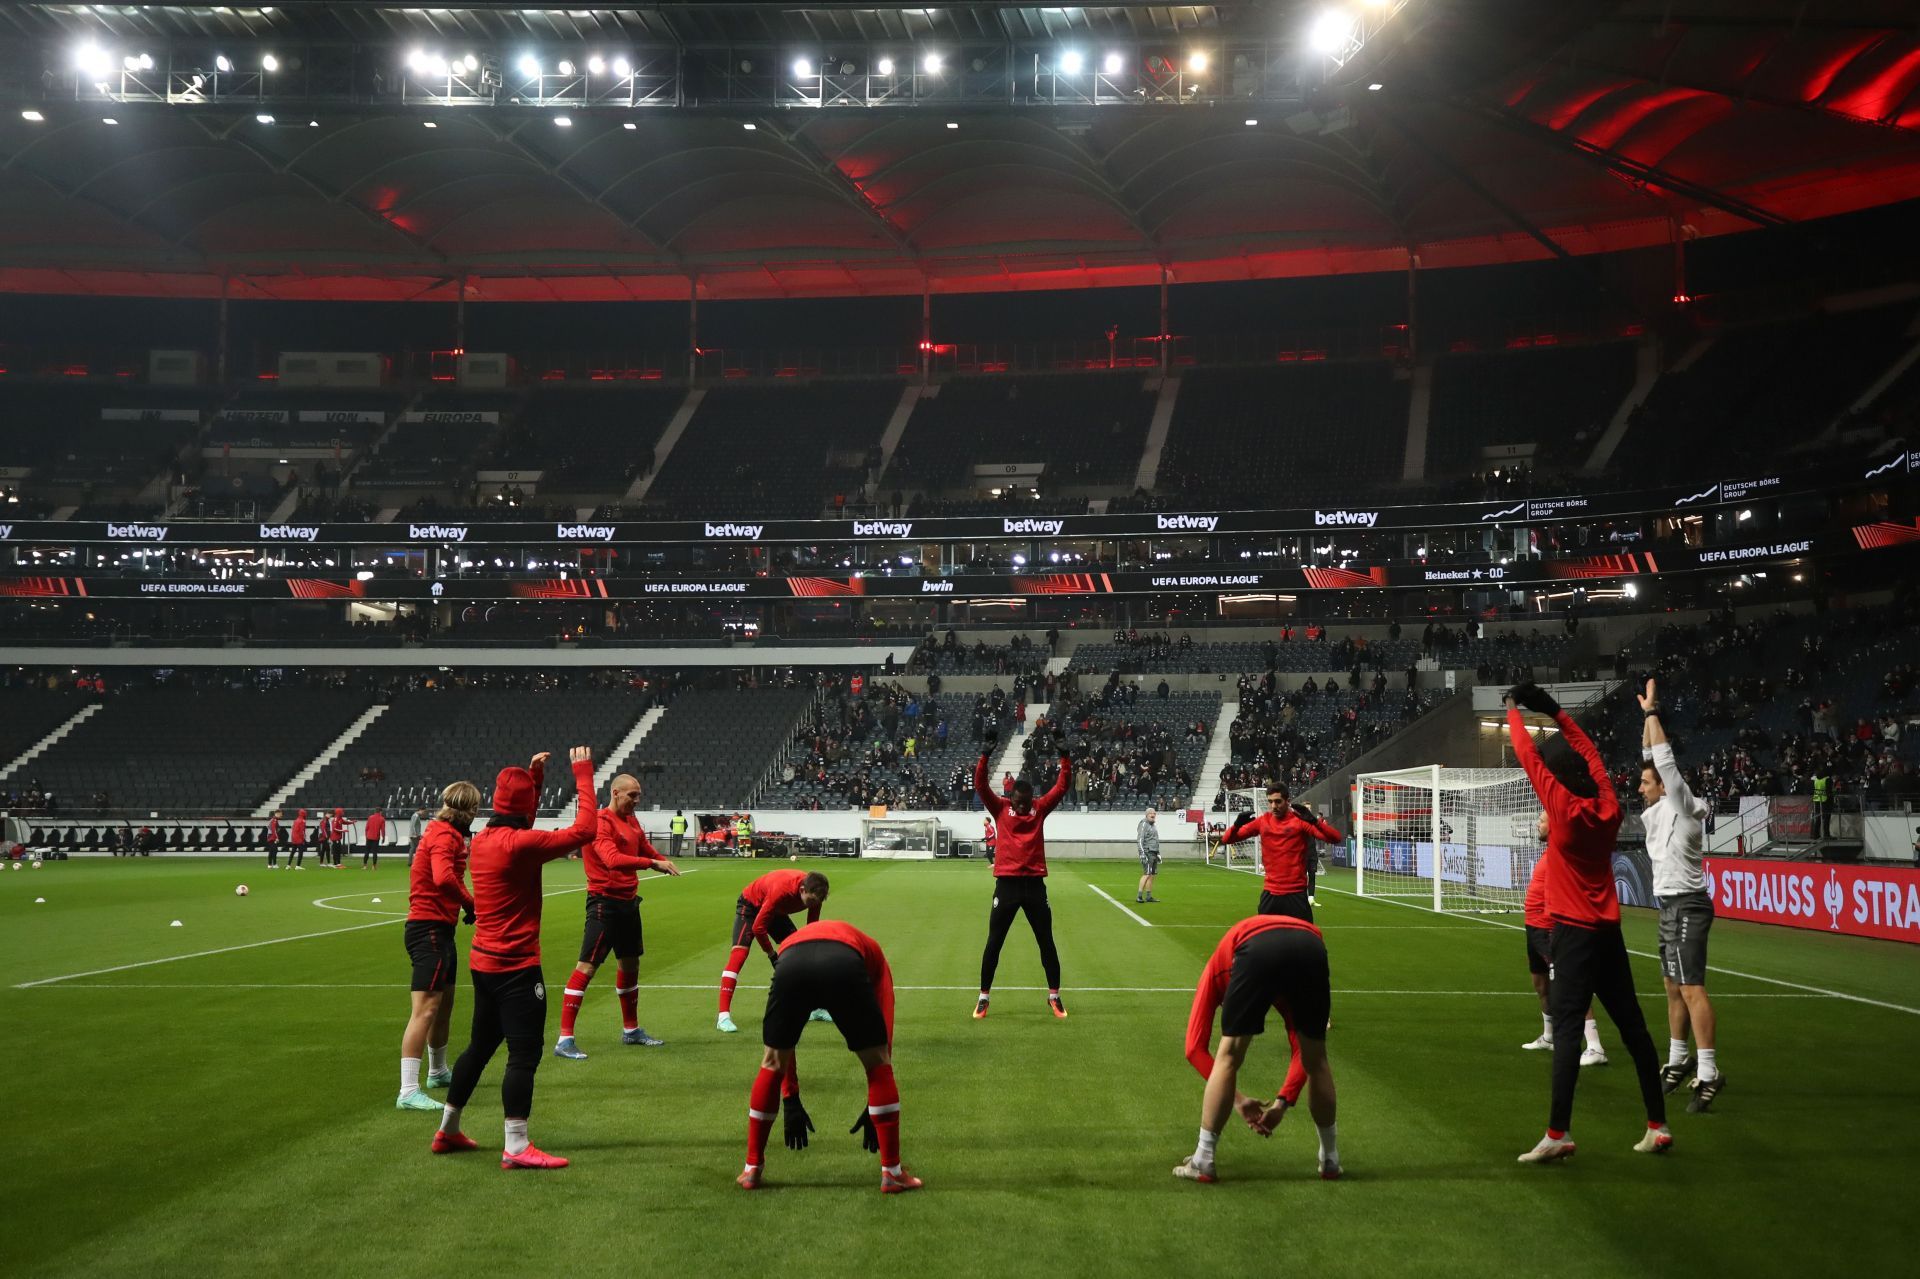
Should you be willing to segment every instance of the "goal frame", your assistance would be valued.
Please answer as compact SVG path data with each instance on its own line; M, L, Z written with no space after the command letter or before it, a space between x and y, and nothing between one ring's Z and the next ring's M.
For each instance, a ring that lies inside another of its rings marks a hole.
M1404 838L1410 828L1385 818L1369 824L1368 784L1383 783L1420 788L1430 797L1425 836L1432 851L1431 899L1429 905L1435 913L1459 913L1458 908L1449 911L1443 835L1446 829L1443 796L1448 792L1447 773L1473 774L1472 781L1453 790L1488 790L1526 780L1523 769L1470 767L1451 769L1442 764L1356 773L1351 782L1356 896L1367 897L1368 832L1383 840L1382 825ZM1380 895L1411 902L1412 895L1388 892ZM1469 850L1469 866L1477 855L1477 845ZM1514 907L1496 907L1497 913L1509 913Z

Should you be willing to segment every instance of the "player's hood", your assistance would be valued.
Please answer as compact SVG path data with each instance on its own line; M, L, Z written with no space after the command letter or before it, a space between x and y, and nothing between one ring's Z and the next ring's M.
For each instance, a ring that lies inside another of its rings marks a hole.
M303 808L297 810L297 817L303 819L307 817L307 810Z
M496 777L491 811L498 815L532 818L536 812L540 781L525 767L511 766L500 771Z

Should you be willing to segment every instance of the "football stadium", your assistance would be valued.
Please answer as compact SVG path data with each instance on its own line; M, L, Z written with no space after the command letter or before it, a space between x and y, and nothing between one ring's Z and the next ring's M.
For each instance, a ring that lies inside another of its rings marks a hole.
M1042 1275L1889 1275L1912 1270L1920 957L1920 20L1890 0L1243 0L1222 4L506 3L285 2L274 5L12 3L0 8L0 1017L9 1051L1 1274Z

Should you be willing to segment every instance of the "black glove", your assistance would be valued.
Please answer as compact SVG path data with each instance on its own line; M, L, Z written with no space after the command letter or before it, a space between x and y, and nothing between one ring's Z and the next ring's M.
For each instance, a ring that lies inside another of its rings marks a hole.
M1072 747L1068 744L1063 742L1059 748L1058 753L1059 758L1064 765L1071 766L1073 759L1073 752Z
M783 1099L784 1132L786 1148L797 1151L806 1149L809 1141L808 1134L814 1131L814 1126L799 1097L795 1096Z
M1293 812L1302 819L1313 823L1316 819L1308 806L1303 803L1293 803L1291 807Z
M1558 715L1561 709L1556 700L1544 690L1532 683L1522 683L1508 690L1505 696L1523 707L1550 718Z
M476 921L476 914L473 907L469 906L463 910L463 922L468 925L473 925Z
M863 1107L857 1121L849 1130L849 1134L861 1134L862 1147L869 1153L877 1153L879 1148L877 1132L871 1114Z
M982 739L984 747L983 754L990 753L993 748L997 746L999 739L999 732L997 727L990 727L985 730Z

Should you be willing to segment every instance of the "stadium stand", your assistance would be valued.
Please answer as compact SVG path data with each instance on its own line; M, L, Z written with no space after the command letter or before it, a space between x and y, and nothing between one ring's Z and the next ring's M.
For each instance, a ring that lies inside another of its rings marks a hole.
M990 645L979 639L970 645L960 643L955 632L949 630L942 642L929 641L916 651L908 666L909 671L945 675L976 674L1012 675L1017 674L1034 674L1044 670L1051 655L1050 649L1043 644L1036 645L1029 636L1016 636L1008 644Z
M351 478L356 485L375 484L388 486L439 485L463 477L481 448L502 429L498 424L467 421L409 421L402 419L379 442ZM418 401L418 410L431 414L472 412L493 413L508 422L520 397L514 393L445 393Z
M864 808L877 804L905 810L966 809L977 739L962 729L975 707L975 699L964 695L921 696L893 684L849 699L835 680L834 691L817 703L786 751L777 776L758 798L759 806L801 809Z
M1299 363L1267 368L1199 369L1185 375L1172 419L1155 490L1162 497L1178 493L1190 504L1231 507L1298 505L1368 490L1398 477L1402 470L1411 384L1384 361Z
M653 468L653 453L665 427L686 394L683 388L623 387L553 388L538 391L505 437L490 452L486 465L506 470L543 471L542 489L587 492L624 493L633 479Z
M990 463L1044 463L1043 487L1050 491L1069 486L1131 486L1153 413L1155 396L1135 372L1011 377L954 378L917 404L883 482L884 486L927 494L973 488L972 466ZM936 513L916 501L915 514Z
M92 699L89 695L69 687L49 688L42 686L7 686L0 694L4 698L5 714L0 716L0 769L5 767L80 710ZM21 779L16 775L10 782L18 783Z
M173 815L246 811L260 803L346 729L371 701L368 695L343 688L284 684L258 688L228 686L226 679L247 680L248 675L173 681L114 693L99 711L33 761L31 771L45 790L72 804ZM102 791L111 798L107 805L90 802Z
M717 387L709 391L648 490L648 504L680 518L741 514L791 518L816 518L837 495L853 495L865 483L870 455L877 449L887 420L901 396L901 383L889 381L851 381L797 385Z
M751 689L696 689L680 692L632 754L618 763L619 770L639 774L653 799L645 801L678 807L737 806L753 794L767 774L777 754L790 741L814 695L812 686Z
M1712 462L1714 477L1778 467L1780 451L1813 441L1883 371L1912 339L1905 334L1916 304L1904 303L1727 329L1689 368L1664 375L1632 416L1632 424L1613 459L1614 466L1630 471L1678 458Z
M557 814L573 802L574 789L564 763L566 750L574 744L590 745L601 762L651 703L650 697L618 687L563 687L556 684L537 688L441 685L437 680L431 687L417 685L390 697L389 709L312 778L302 784L284 807L327 808L345 805L350 813L380 807L392 813L437 807L440 792L449 782L463 778L473 781L489 799L494 775L507 764L522 763L536 751L551 751L559 764L550 763L539 803L542 814Z
M1320 689L1280 690L1267 678L1245 675L1239 682L1239 714L1228 729L1232 754L1218 778L1204 780L1215 788L1210 809L1223 812L1229 806L1228 790L1261 786L1280 779L1296 796L1329 773L1376 746L1450 695L1445 691L1397 688L1382 672L1360 689L1340 689L1331 679Z
M103 420L100 412L128 400L125 392L113 387L25 384L6 388L0 395L0 467L32 468L35 486L82 486L101 489L144 482L158 474L201 429L199 421ZM155 394L140 397L139 407L199 407L200 396Z
M1184 808L1193 797L1200 780L1197 776L1220 716L1221 700L1219 693L1142 694L1138 686L1111 681L1092 694L1063 694L1024 740L1021 776L1042 793L1058 778L1058 751L1064 741L1073 750L1074 774L1068 804L1094 811L1142 810L1150 803L1159 808Z
M1538 446L1530 461L1534 467L1569 467L1582 464L1634 381L1635 348L1625 343L1441 355L1434 368L1428 436L1428 477L1478 470L1487 466L1481 447L1531 443Z

